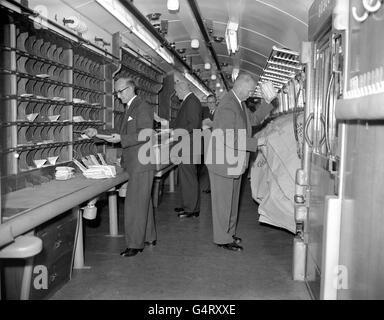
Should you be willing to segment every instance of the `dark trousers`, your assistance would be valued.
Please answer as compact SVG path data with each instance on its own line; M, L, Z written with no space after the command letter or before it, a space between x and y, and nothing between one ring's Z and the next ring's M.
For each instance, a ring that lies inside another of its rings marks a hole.
M183 207L186 212L196 212L200 211L200 190L197 173L197 165L191 164L179 164L179 179L181 190L181 207Z
M209 173L210 177L211 189L212 212L213 230L213 241L217 244L224 244L233 242L232 236L236 235L236 231L238 219L239 199L242 177L236 178L237 179L220 176L210 171Z
M143 249L145 241L153 241L157 239L152 197L152 188L154 176L154 170L146 171L147 172L132 173L128 183L124 207L124 218L126 243L128 248Z
M205 164L201 164L200 166L199 175L200 188L204 191L206 190L210 190L210 180L208 170L206 165Z

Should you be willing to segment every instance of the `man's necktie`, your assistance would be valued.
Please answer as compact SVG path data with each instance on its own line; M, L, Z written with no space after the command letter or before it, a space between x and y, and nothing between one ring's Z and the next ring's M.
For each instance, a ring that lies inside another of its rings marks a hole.
M242 108L242 112L243 112L246 124L246 129L248 132L248 121L246 111L247 106L246 108L246 103L244 102L241 103Z

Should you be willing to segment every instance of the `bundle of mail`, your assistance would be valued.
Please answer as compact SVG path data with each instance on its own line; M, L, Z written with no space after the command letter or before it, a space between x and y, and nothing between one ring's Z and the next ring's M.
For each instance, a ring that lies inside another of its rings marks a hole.
M96 157L97 156L91 155L81 158L81 162L75 159L73 161L79 168L82 172L85 177L91 179L97 179L114 178L116 175L116 171L115 167L107 164L104 159L102 154L98 153L98 156L100 160L101 164L99 162Z

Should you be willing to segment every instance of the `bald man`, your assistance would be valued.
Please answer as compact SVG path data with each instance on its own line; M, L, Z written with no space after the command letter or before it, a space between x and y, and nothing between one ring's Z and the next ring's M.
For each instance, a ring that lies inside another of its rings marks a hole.
M196 157L201 157L201 152L198 156L193 154L193 145L192 133L194 129L201 129L202 117L202 107L199 100L191 91L188 84L183 81L175 81L175 89L177 97L182 101L180 109L176 118L171 124L170 127L174 129L184 129L190 133L190 153L191 151L190 163L181 163L179 166L179 178L181 189L181 206L175 209L179 218L185 218L198 217L200 210L200 191L197 172L197 165L192 162Z
M130 78L119 78L115 84L115 94L125 106L125 113L119 129L111 137L104 139L111 143L121 143L122 151L122 166L129 174L129 179L124 206L124 219L126 244L127 248L121 252L121 256L126 257L130 257L142 252L144 247L156 245L156 232L155 223L151 193L155 169L155 164L143 164L139 157L139 150L146 141L139 141L138 136L141 130L153 128L154 111L152 107L136 95L136 83ZM99 132L93 128L88 128L85 132L88 136L93 137ZM111 133L114 130L105 130L98 133Z
M212 214L213 224L213 239L215 244L225 249L233 251L242 251L243 247L239 245L242 240L236 236L236 231L238 220L239 199L242 176L248 166L250 152L255 152L258 145L257 139L252 138L252 130L249 118L248 110L243 102L254 92L257 82L250 74L242 73L238 77L234 84L233 89L224 96L216 109L212 129L214 134L215 130L221 131L225 134L232 129L233 135L228 137L211 139L208 144L208 151L204 154L209 154L213 157L210 159L206 158L206 163L209 172L211 187ZM267 104L266 108L261 108L258 112L263 115L260 119L272 111L273 107ZM237 163L228 160L230 155L237 153ZM220 154L224 154L224 159L220 158Z

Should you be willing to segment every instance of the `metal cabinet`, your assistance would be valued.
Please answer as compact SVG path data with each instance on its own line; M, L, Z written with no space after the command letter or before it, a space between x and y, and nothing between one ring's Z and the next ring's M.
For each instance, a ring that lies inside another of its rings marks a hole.
M71 274L74 248L77 222L77 215L71 212L60 216L55 219L39 227L35 235L39 237L43 240L43 251L34 258L34 265L37 266L41 265L46 267L48 271L47 285L47 289L36 288L34 283L31 284L30 299L34 300L46 298L50 296L58 289L70 279ZM34 282L33 276L31 281Z
M345 124L345 147L344 168L340 178L345 187L342 194L340 230L340 244L338 264L339 271L336 279L337 299L384 299L384 276L383 272L384 260L384 165L384 115L383 111L384 95L384 46L383 42L384 18L384 4L380 1L371 1L351 0L350 5L350 21L349 68L347 79L347 90L343 100L338 101L336 108L336 116Z
M71 211L63 214L53 219L38 227L35 231L35 235L43 240L43 249L38 255L34 257L33 266L33 271L30 289L29 299L33 300L46 299L53 295L55 292L69 280L71 276L74 250L75 238L78 219L77 215ZM24 261L19 259L10 259L3 262L4 279L4 297L8 300L18 300L20 296L21 283L24 269ZM41 274L43 278L38 278Z
M307 218L304 233L304 239L307 249L305 279L311 294L316 299L320 298L324 264L324 235L326 231L323 226L327 215L329 197L337 197L339 185L338 170L340 156L338 124L335 115L335 103L343 93L344 65L344 57L346 48L345 33L334 21L339 17L335 14L341 1L315 1L309 12L309 20L310 60L307 84L307 96L305 130L305 150L303 163L309 164L304 168L306 180L305 204L307 208Z

